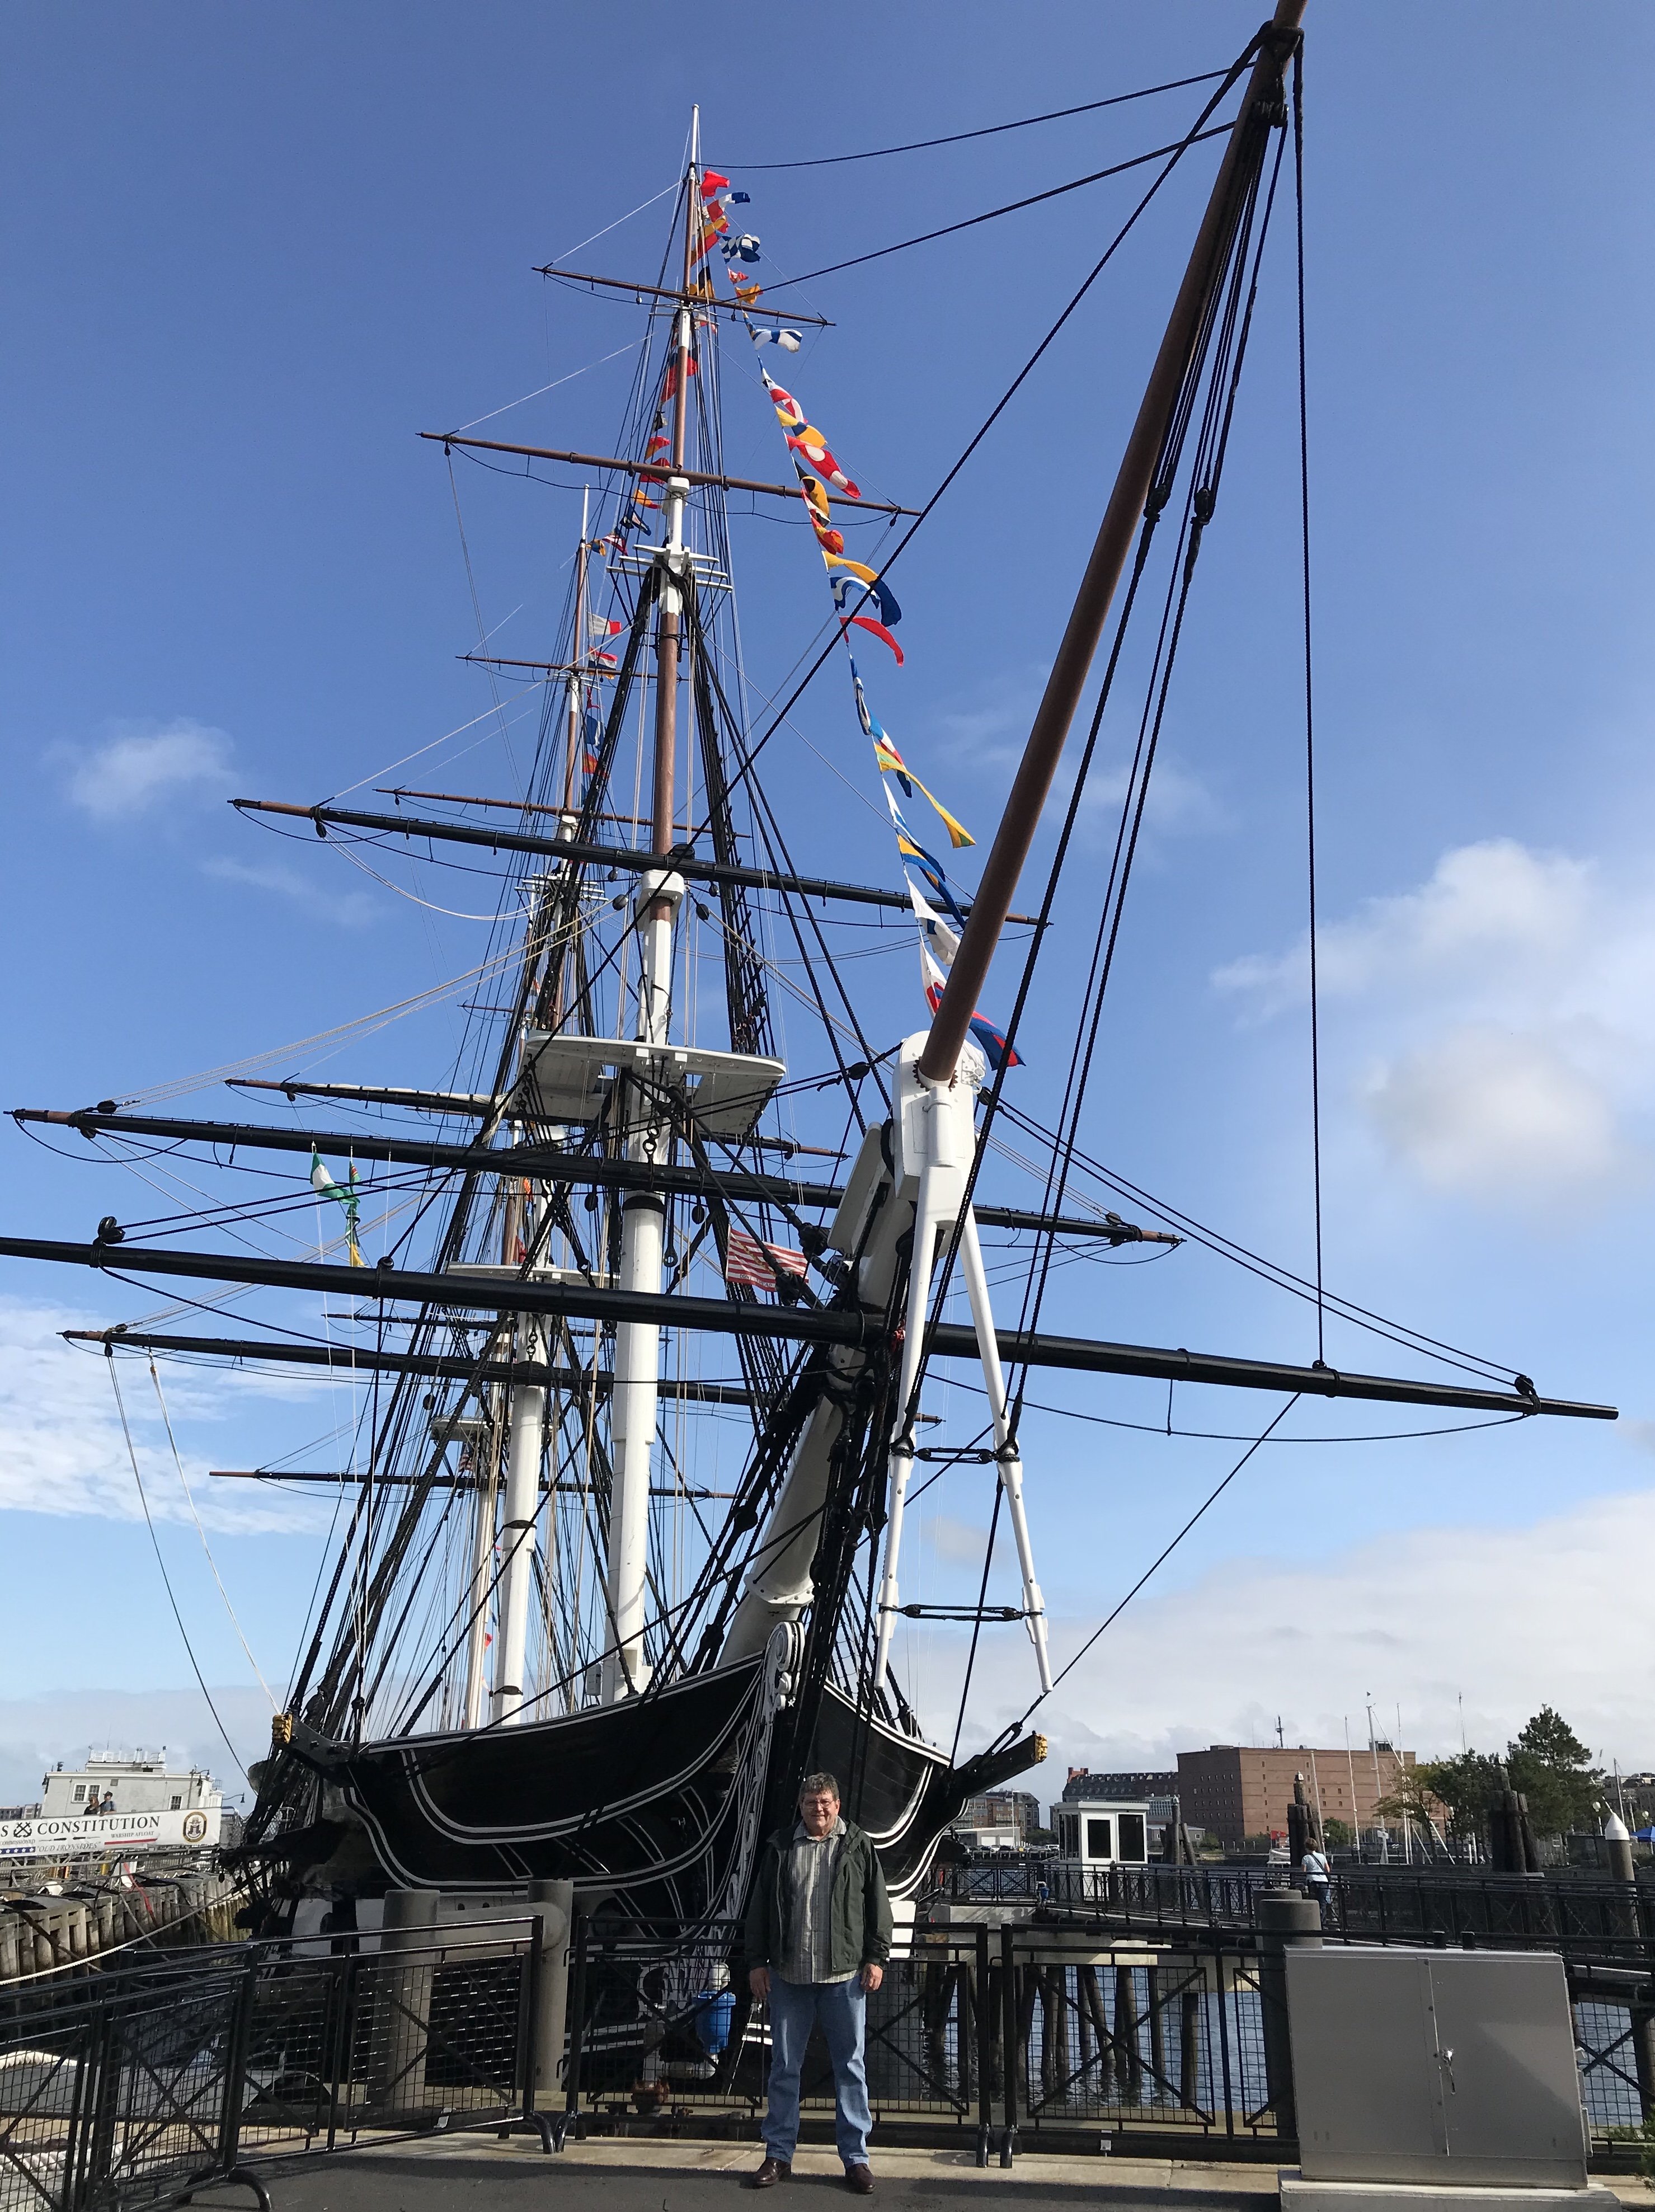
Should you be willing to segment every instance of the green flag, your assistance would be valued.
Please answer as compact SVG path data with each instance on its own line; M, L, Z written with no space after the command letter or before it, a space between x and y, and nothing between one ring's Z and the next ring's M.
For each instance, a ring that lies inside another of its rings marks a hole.
M364 1266L358 1243L360 1200L355 1188L357 1173L354 1161L350 1167L350 1183L348 1188L334 1182L317 1151L313 1148L310 1180L313 1188L320 1196L331 1198L342 1205L345 1213L350 1263L354 1266Z

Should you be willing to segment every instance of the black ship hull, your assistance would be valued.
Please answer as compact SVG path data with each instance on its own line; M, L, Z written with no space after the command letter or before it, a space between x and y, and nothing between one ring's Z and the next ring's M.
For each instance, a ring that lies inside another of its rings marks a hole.
M772 1783L764 1663L757 1660L685 1679L645 1698L519 1725L345 1746L295 1723L290 1753L322 1779L324 1817L297 1835L274 1835L254 1850L265 1860L287 1859L306 1888L367 1895L391 1886L476 1894L521 1891L536 1879L570 1880L588 1911L609 1904L637 1920L700 1921L737 1909ZM847 1814L875 1838L894 1895L911 1896L924 1883L937 1840L969 1796L1044 1755L1037 1737L955 1770L937 1748L857 1709L830 1686L818 1717L809 1764L841 1776Z

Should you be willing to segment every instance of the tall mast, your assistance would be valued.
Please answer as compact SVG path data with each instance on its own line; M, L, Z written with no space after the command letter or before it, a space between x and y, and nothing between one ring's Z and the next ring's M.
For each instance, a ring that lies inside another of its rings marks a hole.
M1246 148L1277 107L1285 64L1294 46L1306 0L1279 0L1259 51L1081 585L937 1008L918 1071L928 1083L946 1082L953 1074L1034 836L1119 579L1141 523L1161 449L1215 276L1233 188Z
M505 1490L499 1534L499 1640L494 1672L492 1719L507 1724L517 1720L525 1703L529 1626L534 1594L543 1471L550 1413L555 1410L545 1386L518 1382L510 1391ZM495 1511L494 1443L491 1437L488 1468L479 1467L474 1532L466 1692L467 1726L476 1726L480 1714L487 1595L493 1581ZM567 690L566 761L560 839L573 836L585 704L589 496L583 489L582 525L577 554L573 641ZM526 1181L511 1190L502 1211L501 1266L516 1268L520 1246L532 1246L527 1212L535 1186ZM513 1323L515 1358L525 1364L544 1365L548 1359L546 1327L538 1316L518 1316ZM537 964L544 888L536 903L524 957L525 975ZM545 1576L553 1573L556 1518L549 1513ZM561 1004L555 1002L551 1017L555 1027L561 1018Z
M464 1687L463 1724L469 1730L482 1726L487 1691L488 1600L492 1586L497 1494L497 1430L491 1424L472 1452L476 1484L473 1509L465 1672ZM492 1405L500 1394L494 1390L488 1401Z
M644 1651L650 1481L658 1413L661 1328L656 1322L636 1322L617 1328L612 1408L613 1477L606 1595L608 1614L601 1692L605 1704L642 1691L649 1676ZM656 697L652 806L652 853L665 858L675 842L677 701L684 572L683 520L690 487L686 477L688 390L694 332L693 312L686 299L676 308L670 354L671 422L669 472L664 500L664 542L658 550ZM685 892L682 878L665 868L642 878L635 906L641 950L635 1036L643 1043L664 1044L669 1037L676 914ZM660 1292L665 1208L658 1194L640 1191L624 1205L619 1285L624 1290ZM671 1127L644 1091L623 1086L627 1159L658 1164L672 1144ZM689 293L694 264L699 162L699 107L693 111L690 156L685 179L682 292Z
M583 744L582 729L585 705L584 671L588 659L587 568L589 555L589 489L583 486L582 522L576 558L574 644L567 681L565 774L561 804L566 813L574 814Z
M547 1431L548 1392L542 1385L518 1383L511 1390L506 1475L499 1541L503 1553L500 1601L500 1645L494 1680L494 1718L500 1723L515 1720L524 1703L528 1631L541 1498L541 1475ZM518 1316L516 1328L516 1358L538 1365L546 1364L544 1323L539 1316Z

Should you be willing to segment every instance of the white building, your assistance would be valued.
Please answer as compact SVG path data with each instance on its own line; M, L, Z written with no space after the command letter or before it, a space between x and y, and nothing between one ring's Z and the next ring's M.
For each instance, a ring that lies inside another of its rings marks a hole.
M168 1767L165 1751L152 1754L140 1750L129 1758L106 1752L89 1753L84 1767L70 1771L59 1766L44 1776L39 1811L29 1818L0 1821L0 1858L123 1854L148 1848L208 1849L221 1840L223 1795L207 1770Z
M169 1769L164 1747L155 1754L137 1749L130 1759L111 1753L89 1753L85 1766L71 1771L58 1767L43 1777L40 1816L84 1817L94 1812L148 1814L208 1812L215 1838L223 1795L205 1769Z
M1149 1856L1149 1801L1099 1800L1069 1800L1051 1807L1051 1819L1060 1858L1086 1868L1144 1864Z

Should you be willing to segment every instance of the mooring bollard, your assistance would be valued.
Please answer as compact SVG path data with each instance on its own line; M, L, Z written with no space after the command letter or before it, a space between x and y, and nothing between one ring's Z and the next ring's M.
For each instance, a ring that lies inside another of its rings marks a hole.
M573 1924L574 1890L573 1881L537 1878L529 1883L528 1907L541 1921L541 1947L537 1966L534 2028L534 2091L536 2109L549 2112L556 2108L562 2076L567 2022L569 1952Z
M1285 1954L1288 1946L1322 1948L1321 1915L1319 1904L1290 1890L1261 1893L1257 1896L1255 1923L1268 2098L1282 2138L1297 2142L1297 2118L1294 2095L1287 1996Z
M375 2015L370 2054L368 2097L370 2103L403 2111L414 2111L424 2101L433 1969L429 1954L434 1945L440 1893L431 1889L390 1890L385 1899L380 1948L376 1974ZM422 1950L428 1954L423 1964L402 1965L402 1954Z
M1642 1942L1642 1912L1630 1833L1618 1814L1610 1813L1603 1827L1610 1879L1624 1886L1625 1904L1615 1907L1615 1937L1627 1945L1630 1954L1635 1956ZM1655 2120L1655 2006L1634 2000L1629 2005L1629 2038L1642 2116L1646 2122Z

